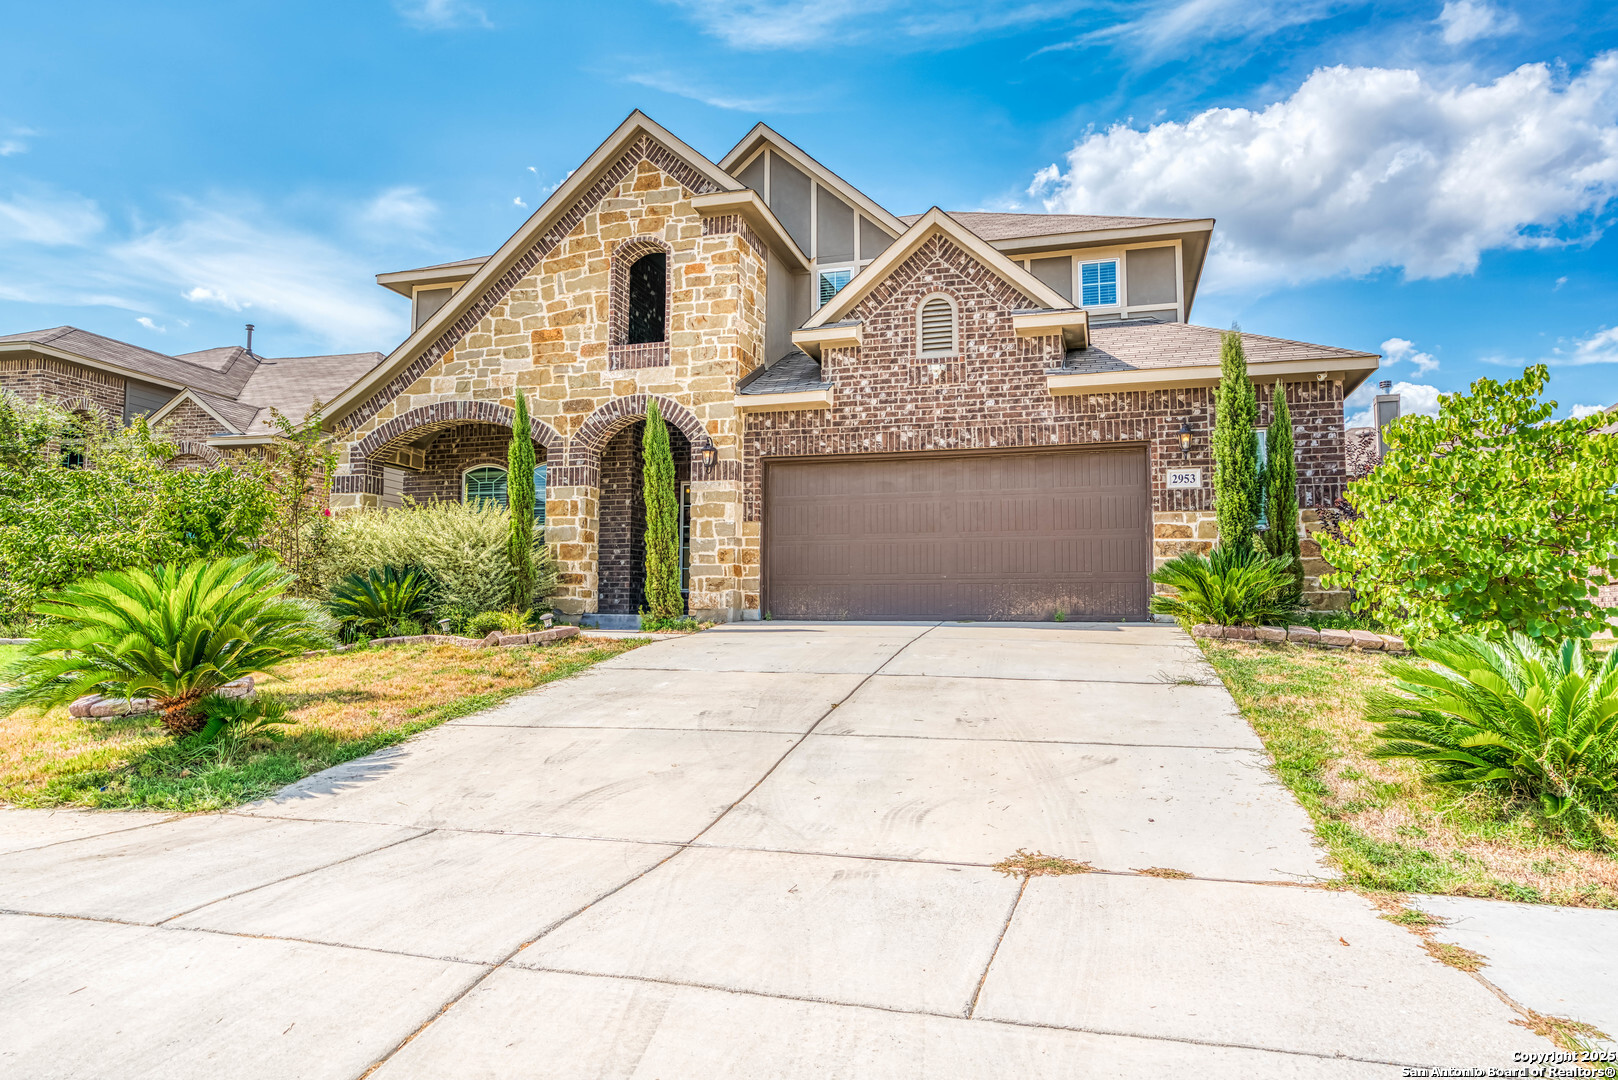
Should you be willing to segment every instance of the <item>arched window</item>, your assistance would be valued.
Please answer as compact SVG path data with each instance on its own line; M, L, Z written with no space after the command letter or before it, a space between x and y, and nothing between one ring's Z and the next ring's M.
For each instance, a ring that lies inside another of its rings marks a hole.
M492 502L504 507L508 505L507 470L496 466L484 466L468 470L463 477L463 501L470 505Z
M955 304L952 298L942 294L933 294L923 299L918 309L918 354L923 357L935 357L952 356L958 354L958 322Z
M506 469L498 466L482 466L465 471L463 475L463 501L470 505L492 502L502 507L509 507L508 474ZM536 522L542 526L545 521L545 508L547 477L547 465L541 464L534 469L535 504L534 513Z
M665 318L667 286L667 255L661 251L644 254L630 266L628 276L627 343L632 345L658 343L666 340Z

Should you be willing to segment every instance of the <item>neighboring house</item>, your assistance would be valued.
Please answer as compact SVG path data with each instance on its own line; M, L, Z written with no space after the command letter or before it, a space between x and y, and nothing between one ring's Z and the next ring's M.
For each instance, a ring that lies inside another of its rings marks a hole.
M636 111L490 256L378 276L379 283L413 300L413 332L397 349L327 404L326 417L342 441L333 508L390 505L405 497L502 498L514 393L529 396L548 536L558 557L562 613L634 612L641 604L643 518L639 437L648 398L657 398L677 452L690 611L706 618L1145 618L1154 564L1213 539L1212 392L1218 380L1219 330L1188 325L1214 222L1210 220L992 213L895 215L761 123L715 163ZM1368 352L1244 335L1263 417L1276 380L1284 382L1297 432L1300 505L1327 506L1345 486L1343 399L1378 367Z
M48 399L69 410L127 424L140 415L177 445L174 467L206 467L219 463L222 449L265 442L272 438L271 407L301 422L315 400L334 397L382 359L380 352L285 358L263 358L238 345L171 356L67 326L45 330L0 336L0 386L30 400Z

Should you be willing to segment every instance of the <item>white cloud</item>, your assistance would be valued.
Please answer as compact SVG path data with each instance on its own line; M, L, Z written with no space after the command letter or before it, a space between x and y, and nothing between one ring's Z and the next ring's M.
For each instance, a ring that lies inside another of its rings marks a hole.
M1462 45L1487 37L1503 36L1517 28L1518 22L1516 15L1493 7L1484 0L1447 0L1436 21L1442 28L1442 38L1449 45Z
M1417 350L1413 342L1400 338L1390 338L1382 343L1380 347L1388 364L1403 362L1407 362L1415 369L1414 374L1423 375L1439 366L1439 361L1431 355Z
M1149 4L1134 18L1081 35L1078 39L1051 48L1071 48L1117 40L1131 46L1133 50L1149 60L1163 55L1190 41L1256 40L1290 27L1311 23L1363 4L1348 0L1181 0Z
M9 199L0 199L0 248L15 244L31 244L49 246L84 246L100 232L106 223L95 202L77 195L51 193L32 195L16 195Z
M1544 358L1544 362L1554 365L1581 366L1595 364L1618 363L1618 326L1599 330L1566 346L1559 345L1554 348L1551 355Z
M0 139L0 157L11 156L17 154L27 152L28 146L20 140L7 138L9 139Z
M1609 406L1595 405L1575 405L1571 407L1570 416L1575 419L1579 419L1593 415L1604 413L1608 410Z
M771 96L751 96L714 90L693 83L689 74L646 73L640 72L624 76L626 82L692 100L715 108L749 113L772 112L803 112L803 104L790 98Z
M887 48L954 46L1000 30L1047 23L1064 18L1089 6L1082 0L1028 0L1006 4L989 4L968 0L718 0L664 0L684 11L703 31L738 49L760 50L813 48L834 40L840 43L878 38Z
M39 133L26 127L0 124L0 158L28 152L29 146L24 140Z
M1574 233L1595 234L1594 217L1618 195L1618 53L1605 53L1563 86L1545 64L1526 65L1489 83L1452 88L1434 85L1412 70L1334 67L1316 70L1292 96L1261 109L1217 108L1140 130L1122 124L1084 138L1066 155L1066 169L1044 197L1047 211L1219 218L1207 281L1213 289L1233 289L1398 268L1413 279L1472 272L1484 250L1562 244Z
M1399 381L1394 382L1389 392L1400 396L1400 415L1415 414L1433 416L1438 414L1438 398L1441 392L1436 386ZM1375 383L1368 380L1344 401L1345 417L1345 428L1374 426L1374 398L1381 392ZM1363 409L1350 415L1349 409Z
M362 212L361 219L368 224L419 232L425 230L437 212L437 205L414 187L402 186L385 190L369 203Z
M166 326L157 325L150 317L142 316L135 320L137 323L148 330L160 333L166 333Z
M396 9L406 22L421 29L451 29L465 27L492 28L492 24L482 8L462 0L395 0Z

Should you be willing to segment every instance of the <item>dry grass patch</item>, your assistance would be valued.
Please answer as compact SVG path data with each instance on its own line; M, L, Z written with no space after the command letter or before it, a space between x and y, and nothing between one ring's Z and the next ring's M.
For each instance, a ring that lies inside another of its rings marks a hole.
M1201 646L1272 755L1279 774L1310 813L1347 886L1370 890L1437 893L1618 909L1618 858L1581 845L1547 824L1534 804L1511 802L1480 790L1446 789L1427 780L1425 770L1415 762L1371 759L1366 752L1375 744L1374 727L1364 719L1366 692L1389 683L1386 655L1240 642L1203 641Z
M1193 878L1192 874L1182 870L1162 867L1134 868L1135 873L1145 876L1158 878L1179 880Z
M1527 1019L1512 1021L1514 1025L1522 1027L1553 1042L1560 1049L1571 1052L1591 1051L1599 1049L1592 1040L1610 1040L1610 1036L1592 1025L1566 1018L1549 1016L1525 1008Z
M1089 862L1079 862L1058 856L1046 855L1040 852L1029 853L1024 849L1018 849L1015 854L993 865L993 869L1009 876L1058 876L1089 873L1095 870Z
M0 723L0 800L19 806L141 807L172 810L211 810L258 798L314 772L382 748L446 720L486 708L514 694L572 674L646 643L646 639L602 639L575 637L551 645L484 649L414 645L319 655L282 666L278 678L260 681L261 689L284 700L295 723L283 738L199 750L175 743L150 716L110 720L80 720L60 709L16 715Z

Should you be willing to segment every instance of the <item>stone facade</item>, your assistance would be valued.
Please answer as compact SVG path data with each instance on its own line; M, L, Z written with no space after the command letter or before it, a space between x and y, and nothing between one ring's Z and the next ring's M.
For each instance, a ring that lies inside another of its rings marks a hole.
M536 437L548 463L547 536L557 552L560 588L555 605L566 614L597 611L600 555L601 455L614 435L643 418L647 398L656 396L672 428L681 432L692 450L685 465L692 480L693 528L689 604L694 613L717 618L739 618L743 610L739 449L741 434L732 403L735 383L758 365L763 356L765 255L759 240L733 220L701 217L689 200L718 187L652 139L642 137L543 236L409 367L343 420L342 456L332 500L334 509L378 504L383 467L400 447L415 447L437 430L472 419L508 425L516 391L528 395ZM647 349L614 342L614 254L630 244L667 249L668 265L667 363L626 362L623 349ZM701 447L711 441L720 454L717 466L701 464Z

